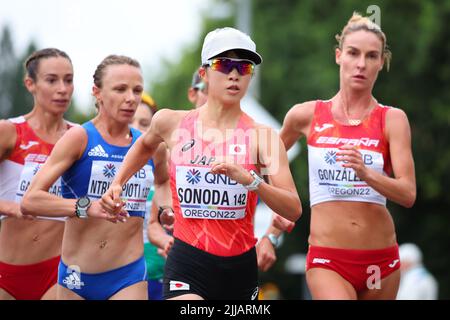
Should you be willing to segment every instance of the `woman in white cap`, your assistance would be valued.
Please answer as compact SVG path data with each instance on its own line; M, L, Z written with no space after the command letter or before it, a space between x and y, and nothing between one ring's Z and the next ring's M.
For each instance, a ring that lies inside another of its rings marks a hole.
M120 199L123 184L150 158L160 142L164 141L171 151L170 170L173 204L175 214L174 235L175 241L168 255L165 270L164 299L256 299L258 294L258 277L253 220L257 197L289 220L295 221L301 216L301 203L289 167L285 149L276 133L270 128L257 124L241 110L240 102L246 92L256 65L262 63L262 58L256 51L256 46L249 36L233 28L222 28L210 32L205 38L201 55L202 63L200 74L208 87L208 100L202 107L189 111L160 110L154 117L150 128L136 143L128 153L121 168L109 189L102 198L104 208L111 213L119 212L122 206Z
M306 136L308 146L311 219L306 277L313 299L395 299L398 288L400 275L400 264L394 222L386 206L386 198L405 207L412 207L416 197L414 166L411 148L411 133L407 116L402 110L381 105L372 95L373 86L385 62L389 64L390 52L387 48L386 36L379 27L368 18L355 13L337 37L338 45L335 51L336 62L340 67L340 90L331 100L310 101L296 105L287 113L280 135L288 149L301 137Z

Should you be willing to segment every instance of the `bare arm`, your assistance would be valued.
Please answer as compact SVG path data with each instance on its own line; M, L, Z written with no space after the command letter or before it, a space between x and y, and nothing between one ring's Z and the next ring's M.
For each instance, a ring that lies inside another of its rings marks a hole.
M83 128L78 126L72 128L58 141L53 149L51 154L45 163L33 179L21 203L21 209L25 214L54 217L75 216L75 207L76 199L65 199L49 193L48 191L52 184L78 159L79 159L87 144L87 136ZM99 217L107 218L107 214L95 214L99 209L97 202L93 202L87 213Z
M158 220L158 210L154 201L152 204L150 217L147 231L148 233L148 237L151 243L159 248L162 256L166 257L169 251L173 244L174 240L173 236L169 235L164 229L161 225Z
M273 129L260 126L257 131L261 130L261 134L266 136L269 141L260 145L258 150L262 174L269 175L270 184L263 181L256 192L261 199L274 211L291 221L295 221L301 216L301 204L290 170L286 151L282 142L277 134ZM211 172L217 174L225 174L237 182L246 185L251 183L253 179L249 172L239 165L231 163L219 163L212 166ZM269 132L270 137L267 137L267 132Z
M283 232L282 230L276 227L274 221L275 221L274 217L278 214L273 213L272 223L265 232L265 236L262 237L256 245L257 261L259 269L264 272L270 269L276 261L277 259L276 253L276 249L267 236L267 235L272 234L278 238L280 237ZM285 220L293 224L295 224L286 219Z
M166 125L171 122L170 116L173 111L171 112L167 110L161 110L157 112L152 120L150 128L141 136L137 140L129 150L125 158L119 171L115 177L109 188L102 197L101 202L103 208L111 214L116 214L122 208L124 204L120 198L122 187L134 173L144 166L157 150L161 142L164 142L163 136L163 132Z
M87 138L83 128L79 127L74 127L67 132L56 144L51 154L45 163L33 179L28 189L23 198L21 205L21 209L24 213L32 215L49 216L75 216L75 199L64 199L49 193L48 191L52 184L79 158L82 152L81 148L86 146Z
M298 140L303 136L307 136L311 123L315 108L315 101L307 102L293 106L287 113L283 122L283 125L280 131L280 137L288 151L295 143Z
M16 142L17 137L16 130L14 124L9 121L5 120L0 120L0 162L4 161L13 150ZM0 200L0 215L4 215L14 217L20 217L21 215L19 204L13 201Z
M360 179L364 181L378 192L387 198L405 207L412 207L416 198L416 185L414 164L411 147L411 132L408 120L406 115L401 109L390 109L386 115L386 135L389 142L391 160L394 177L389 177L381 174L365 166L360 153L354 146L343 146L338 154L341 158L340 161L348 161L342 166L353 168Z
M262 173L268 175L269 183L263 182L256 192L258 195L271 209L287 219L294 222L300 217L302 211L301 202L294 183L290 169L286 151L283 143L275 131L271 130L273 138L270 144L266 144L260 145L259 153L260 157L260 161L263 167Z
M158 207L163 207L168 206L172 207L172 196L170 186L169 171L168 162L169 152L165 143L161 143L157 149L153 158L154 163L155 167L154 174L155 178L154 182L155 190L155 194L153 198L153 202L155 202Z

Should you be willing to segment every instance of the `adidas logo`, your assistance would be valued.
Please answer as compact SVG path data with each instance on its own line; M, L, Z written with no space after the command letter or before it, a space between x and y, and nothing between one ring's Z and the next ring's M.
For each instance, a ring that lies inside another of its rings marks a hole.
M103 157L108 158L109 156L101 145L100 144L90 150L88 153L88 156Z
M76 272L77 271L72 271L72 273L67 276L63 279L63 283L71 290L76 289L81 289L81 286L84 286L84 282L81 281L80 273Z

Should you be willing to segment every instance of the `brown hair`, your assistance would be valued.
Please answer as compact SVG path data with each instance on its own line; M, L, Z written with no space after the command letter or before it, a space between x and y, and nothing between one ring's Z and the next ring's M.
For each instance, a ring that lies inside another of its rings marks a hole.
M106 68L111 65L121 65L125 64L133 66L140 69L140 65L138 61L129 57L120 55L109 55L98 65L93 76L94 82L94 83L98 88L102 88L102 82Z
M71 63L72 62L69 56L65 52L55 48L44 48L46 49L39 50L34 52L28 57L24 63L25 75L29 77L34 81L36 81L36 75L38 70L39 64L41 59L45 59L53 57L62 57L66 59Z
M386 36L379 26L367 17L363 17L360 13L354 12L352 16L342 30L341 34L337 34L335 37L338 42L338 48L341 49L346 36L351 33L361 30L365 30L373 33L378 36L382 43L382 55L386 62L387 71L389 70L390 62L392 58L392 53L388 48Z

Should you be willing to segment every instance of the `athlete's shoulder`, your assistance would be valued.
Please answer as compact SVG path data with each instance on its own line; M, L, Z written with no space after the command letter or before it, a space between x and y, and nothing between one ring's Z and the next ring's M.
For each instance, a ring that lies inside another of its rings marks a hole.
M17 134L16 131L15 125L11 121L2 119L1 121L0 119L0 144L2 148L10 149L15 147L14 146Z
M385 106L380 104L378 105L382 108L385 108L386 116L386 123L390 123L400 121L408 121L408 118L406 112L402 109L398 107Z
M292 113L300 115L305 113L310 114L314 113L315 108L317 103L317 100L312 100L314 101L308 101L296 104L289 110L289 113Z
M317 102L316 100L296 104L288 111L285 117L283 125L285 127L301 127L304 125L308 124L311 120L313 118Z
M87 137L87 133L86 129L82 125L76 124L72 126L71 126L63 136L62 139L72 141L78 139L86 139Z
M178 126L181 120L187 116L191 111L181 110L174 110L166 108L165 109L161 109L157 111L154 115L152 119L151 127L155 128L158 131L160 131L160 133L170 131Z
M158 110L153 117L152 122L155 121L164 123L165 122L171 123L175 120L180 119L186 116L190 111L188 110L175 110L167 108L166 108Z
M1 119L0 122L0 131L1 135L11 133L16 131L14 123L9 120L5 119Z

